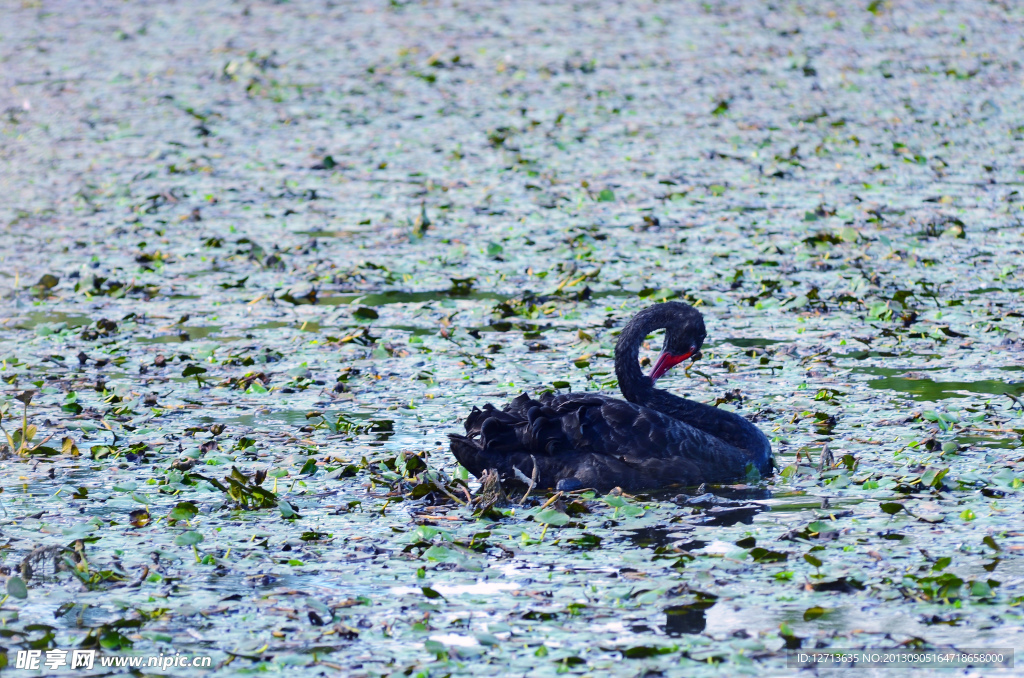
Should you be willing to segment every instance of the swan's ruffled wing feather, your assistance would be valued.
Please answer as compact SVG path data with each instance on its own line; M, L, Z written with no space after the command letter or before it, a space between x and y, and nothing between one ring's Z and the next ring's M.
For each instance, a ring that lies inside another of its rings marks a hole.
M617 485L629 491L670 485L698 485L704 482L728 482L744 476L747 452L690 425L657 411L603 395L582 393L542 397L539 401L522 394L499 411L489 404L482 409L474 409L466 420L467 436L452 436L452 452L465 467L478 477L487 469L496 468L503 482L517 483L513 466L529 478L536 462L540 487L554 487L562 479L577 479L585 486L606 491Z

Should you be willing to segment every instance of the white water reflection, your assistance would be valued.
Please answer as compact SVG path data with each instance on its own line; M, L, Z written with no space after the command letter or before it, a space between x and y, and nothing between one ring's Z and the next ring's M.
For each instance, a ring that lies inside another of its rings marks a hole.
M514 590L520 588L518 584L511 582L500 582L478 581L474 584L453 585L441 584L432 584L431 588L444 596L469 594L478 595L483 595L505 591ZM391 587L390 592L395 595L422 594L422 589L418 587L401 586L403 587Z

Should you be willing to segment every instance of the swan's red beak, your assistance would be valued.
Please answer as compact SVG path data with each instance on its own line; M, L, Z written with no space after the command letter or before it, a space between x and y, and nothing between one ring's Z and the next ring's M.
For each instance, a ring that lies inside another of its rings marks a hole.
M693 349L682 355L674 355L666 352L662 352L655 363L650 375L652 382L655 382L673 367L696 353L696 349Z

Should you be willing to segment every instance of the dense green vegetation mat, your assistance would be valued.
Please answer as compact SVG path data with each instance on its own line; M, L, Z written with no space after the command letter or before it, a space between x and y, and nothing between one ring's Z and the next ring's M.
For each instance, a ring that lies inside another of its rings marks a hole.
M785 648L1019 648L1024 587L1024 338L1024 142L1021 47L1024 10L1017 2L774 2L470 3L198 2L164 3L7 3L0 26L0 393L5 441L0 462L0 567L7 596L0 605L0 642L12 671L18 651L93 648L105 655L210 655L218 672L305 675L787 674ZM477 483L454 465L445 444L472 406L548 389L617 391L610 357L617 332L635 311L659 299L684 299L704 311L710 334L701 360L658 384L754 418L774 442L779 472L735 486L628 497L515 491L466 504Z

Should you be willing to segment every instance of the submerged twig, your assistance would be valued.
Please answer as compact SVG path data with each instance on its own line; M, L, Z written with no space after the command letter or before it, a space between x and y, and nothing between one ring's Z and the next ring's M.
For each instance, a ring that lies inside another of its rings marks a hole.
M562 491L558 491L551 497L541 506L539 510L546 508L558 500L562 497L563 493Z
M523 504L533 489L535 488L538 477L538 469L535 457L531 454L531 460L533 467L529 484L526 492L523 496L519 503Z
M468 503L460 499L453 494L444 487L443 483L434 480L433 483L435 486L450 498L455 501L459 504L464 506Z
M834 457L827 444L825 444L822 449L819 461L818 471L821 472L832 468L834 464Z
M23 577L27 580L31 578L33 573L33 567L48 559L53 561L55 572L59 570L59 556L66 551L64 546L55 545L36 547L24 557L19 566L19 569Z

